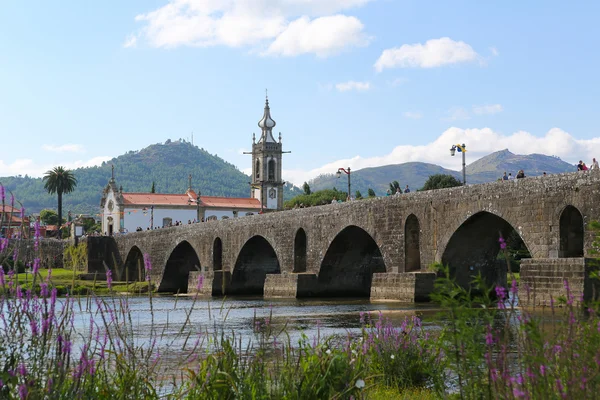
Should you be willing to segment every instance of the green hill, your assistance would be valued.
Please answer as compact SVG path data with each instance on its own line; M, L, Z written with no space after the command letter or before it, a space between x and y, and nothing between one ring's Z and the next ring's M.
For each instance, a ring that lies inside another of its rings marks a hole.
M526 176L539 176L544 172L552 174L575 171L574 166L555 157L540 154L516 155L506 149L491 154L468 165L466 169L468 183L474 184L494 181L501 177L505 171L511 172L514 177L519 169L524 169ZM412 190L421 188L429 176L436 174L449 174L462 181L462 172L449 170L433 164L417 162L408 163L369 168L353 171L351 177L353 194L358 189L365 197L369 187L374 189L377 195L384 195L389 187L389 183L397 179L403 189L407 183ZM347 191L347 183L346 176L342 175L338 180L334 174L326 174L318 177L308 182L313 191L335 187L339 190Z
M249 184L250 178L233 165L214 155L185 141L168 141L163 144L155 144L138 151L130 151L96 167L80 168L73 171L79 182L75 192L63 196L63 215L69 210L76 214L83 213L93 214L98 212L102 191L111 176L111 166L115 165L115 178L118 185L122 186L125 192L150 192L153 181L157 193L184 193L188 186L188 175L192 174L192 187L205 195L216 196L248 197L250 193ZM48 195L43 187L42 178L18 177L0 178L0 183L13 192L16 198L23 202L27 214L36 213L45 208L56 208L56 197ZM288 199L301 192L298 188L286 184L284 197Z

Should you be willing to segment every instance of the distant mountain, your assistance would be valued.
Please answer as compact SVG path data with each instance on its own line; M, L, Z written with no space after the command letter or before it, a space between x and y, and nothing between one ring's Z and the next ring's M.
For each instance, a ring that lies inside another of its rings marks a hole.
M483 183L496 180L502 176L504 172L510 172L515 176L518 170L524 169L526 176L538 176L545 172L549 174L568 172L576 170L574 166L555 157L538 154L522 155L515 155L506 149L491 154L466 166L467 183ZM408 163L369 168L353 171L351 175L352 191L360 190L365 197L368 189L372 187L378 195L383 195L389 187L389 183L396 180L401 184L402 188L408 184L412 191L421 188L429 176L436 174L449 174L462 181L462 172L449 170L433 164L417 162ZM308 182L313 191L334 187L342 191L347 191L347 180L344 174L338 180L334 174L326 174L318 177Z
M153 181L156 193L184 193L188 187L188 175L192 174L192 186L196 191L200 190L203 195L241 197L249 197L250 193L249 182L250 178L233 165L184 140L176 141L167 140L164 144L154 144L138 151L130 151L96 167L80 168L73 171L79 182L75 192L63 196L63 216L70 210L75 214L86 213L98 213L102 191L111 177L111 166L115 165L115 177L117 185L122 186L125 192L150 192ZM42 179L18 176L12 177L0 178L0 183L14 193L15 197L23 203L27 214L36 213L45 208L56 209L56 197L48 195L44 189ZM287 184L283 195L287 199L302 192L296 187Z
M549 174L571 172L576 170L575 166L563 161L559 157L548 156L540 154L520 155L516 155L506 149L491 154L478 160L467 166L467 181L475 183L480 183L492 181L502 176L505 171L515 176L519 169L523 169L526 176L537 176L542 175L544 171Z
M462 175L459 172L446 169L437 165L427 163L415 162L408 163L367 168L351 172L351 182L353 195L358 189L364 197L366 197L368 188L372 188L379 196L385 193L389 187L389 183L396 180L401 184L403 189L407 183L412 190L422 187L429 176L436 174L449 174L458 178ZM341 191L347 192L347 176L343 174L338 180L335 174L324 174L308 182L312 191L324 189L330 189L334 187Z

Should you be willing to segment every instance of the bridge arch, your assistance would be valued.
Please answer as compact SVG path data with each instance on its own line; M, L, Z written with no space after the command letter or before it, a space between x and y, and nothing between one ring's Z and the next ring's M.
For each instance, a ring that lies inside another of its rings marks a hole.
M213 271L219 271L223 269L223 246L222 241L220 237L216 237L213 242L213 249L212 253L213 263Z
M264 284L267 274L276 274L281 273L280 263L275 250L269 241L260 235L256 235L245 242L236 259L228 292L232 294L255 295L262 295L264 292Z
M145 278L145 272L143 256L142 252L138 246L134 245L129 251L127 255L126 260L123 267L120 271L116 271L118 276L114 279L121 281L126 281L130 282L135 281L143 281Z
M294 240L294 262L293 273L301 273L306 272L307 260L307 238L306 233L303 228L299 228L296 233Z
M571 205L567 205L561 212L559 220L559 258L578 257L584 257L584 223L582 213L575 207Z
M167 259L164 270L161 282L158 289L159 292L186 293L188 288L189 272L201 270L201 264L198 256L191 244L187 241L182 241L171 251Z
M405 223L404 230L405 271L406 272L410 272L420 270L421 266L420 249L420 224L418 219L414 214L410 214L407 218Z
M451 276L455 279L457 283L465 288L469 287L473 278L479 274L489 284L505 284L507 268L505 259L497 259L500 251L500 235L506 240L510 237L515 242L512 246L525 248L527 253L523 258L529 257L530 248L507 220L491 212L485 211L480 211L467 218L453 233L446 245L441 258L441 262L449 267Z
M363 229L355 225L350 225L341 230L330 243L324 257L321 262L318 277L318 295L326 297L332 296L341 297L369 297L373 273L387 272L382 254L378 245L371 235Z

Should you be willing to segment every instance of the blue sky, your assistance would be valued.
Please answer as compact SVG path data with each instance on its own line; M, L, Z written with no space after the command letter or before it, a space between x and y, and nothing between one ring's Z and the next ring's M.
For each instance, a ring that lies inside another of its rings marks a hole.
M412 161L430 162L460 170L460 159L448 155L451 144L466 143L468 163L504 147L518 154L543 153L574 162L600 156L600 136L597 119L600 89L599 2L530 1L526 2L474 1L322 0L135 0L127 1L79 2L18 1L4 2L0 9L0 176L24 174L39 176L55 165L74 167L89 165L169 139L189 139L193 131L194 143L246 170L250 167L249 157L240 153L248 150L263 109L265 88L269 89L272 112L285 147L284 178L298 184L317 175L351 165L353 169Z

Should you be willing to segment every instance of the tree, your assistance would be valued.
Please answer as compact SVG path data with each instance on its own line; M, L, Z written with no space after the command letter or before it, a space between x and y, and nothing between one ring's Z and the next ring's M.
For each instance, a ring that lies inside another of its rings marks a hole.
M362 195L360 191L358 190L356 190L355 195L355 199L362 199Z
M395 180L389 184L390 188L390 194L392 194L396 193L397 189L400 189L400 185L398 181Z
M421 190L429 190L462 186L462 183L452 175L444 174L436 174L430 176L425 183Z
M371 188L369 188L368 191L368 197L371 198L377 197L376 196L376 195L375 191Z
M70 193L74 191L77 184L77 180L71 171L66 169L62 166L58 166L53 169L46 172L42 180L45 182L44 187L49 194L53 194L56 193L58 198L58 224L59 230L62 222L62 195Z
M151 193L156 193L155 190L155 183L156 182L152 181Z
M311 194L311 190L309 184L306 182L305 181L302 187L304 194L309 195Z
M43 224L48 225L58 225L58 214L53 210L48 209L44 209L40 211L40 219Z

